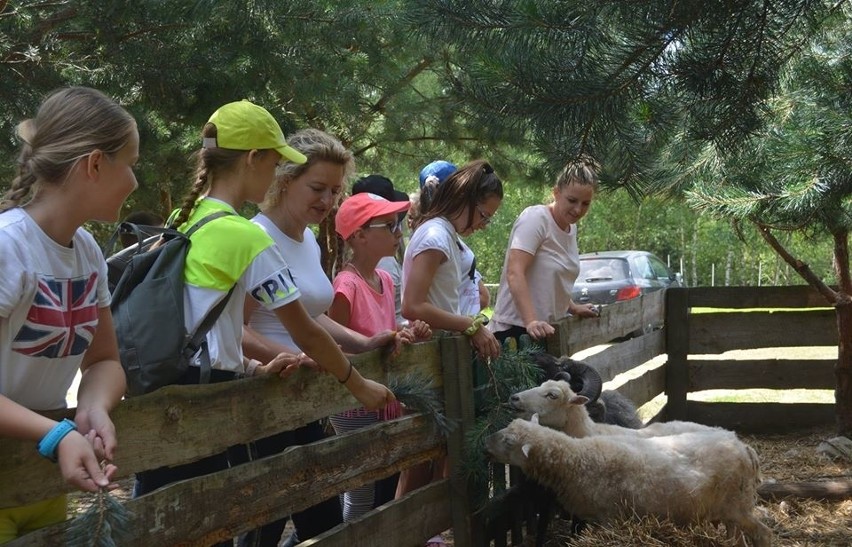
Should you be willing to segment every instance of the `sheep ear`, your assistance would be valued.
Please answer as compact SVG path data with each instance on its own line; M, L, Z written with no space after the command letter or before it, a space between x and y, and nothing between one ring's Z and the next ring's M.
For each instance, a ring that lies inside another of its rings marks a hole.
M529 453L533 445L529 444L524 444L521 449L522 452L524 456L528 458L529 457Z
M538 413L533 413L535 414L532 414L530 421L535 424L539 424L540 422Z
M588 397L581 395L576 395L569 400L569 404L576 405L584 405L588 403L590 399Z

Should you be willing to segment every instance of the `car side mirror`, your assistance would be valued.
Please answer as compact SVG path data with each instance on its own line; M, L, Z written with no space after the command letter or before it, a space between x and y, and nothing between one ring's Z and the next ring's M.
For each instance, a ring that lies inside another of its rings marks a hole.
M676 272L673 277L674 280L681 284L683 283L683 276L681 272Z

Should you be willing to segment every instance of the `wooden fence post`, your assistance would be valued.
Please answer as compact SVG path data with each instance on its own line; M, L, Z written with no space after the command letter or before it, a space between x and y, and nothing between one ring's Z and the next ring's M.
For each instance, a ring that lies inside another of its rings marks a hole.
M546 338L546 345L547 353L554 356L559 357L566 355L570 355L568 326L568 322L564 319L554 324L555 332Z
M689 288L670 288L666 290L665 315L665 327L666 351L668 358L666 366L666 388L667 402L663 416L665 420L687 420L687 396L689 389L689 374L688 365L689 343Z
M484 533L481 521L472 515L471 493L463 469L466 433L474 423L475 416L472 349L466 337L460 336L440 338L440 353L443 369L443 380L446 416L458 424L447 438L447 450L450 467L450 487L451 495L450 504L453 527L453 536L455 547L470 547L481 544Z

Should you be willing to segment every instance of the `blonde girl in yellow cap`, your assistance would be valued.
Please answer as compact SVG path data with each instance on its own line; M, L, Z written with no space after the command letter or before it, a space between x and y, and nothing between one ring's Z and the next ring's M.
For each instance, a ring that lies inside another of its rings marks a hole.
M233 290L231 297L207 337L212 382L227 381L242 375L271 374L286 375L301 363L301 357L284 352L265 362L244 360L242 349L244 307L246 299L271 312L290 333L307 356L336 378L366 407L378 410L396 399L385 386L363 377L351 365L332 338L311 318L300 301L300 291L292 282L287 263L272 238L259 226L236 213L245 202L261 203L275 177L276 168L283 162L305 163L305 156L288 146L279 125L268 111L248 101L225 104L212 115L202 132L202 148L198 151L196 177L182 206L170 223L183 231L210 214L220 211L232 213L209 222L194 233L185 268L186 287L184 296L187 332L193 332L208 312ZM190 464L145 472L138 478L136 494L140 495L175 481L228 468L228 454L221 453ZM182 383L199 383L199 367L191 366Z

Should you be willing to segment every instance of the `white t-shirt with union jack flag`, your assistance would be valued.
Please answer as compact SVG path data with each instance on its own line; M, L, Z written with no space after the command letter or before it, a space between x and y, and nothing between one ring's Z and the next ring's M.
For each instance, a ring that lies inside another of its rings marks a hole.
M45 410L65 408L66 396L97 328L99 308L109 306L110 300L107 283L107 272L102 253L92 236L82 228L76 231L70 247L65 247L52 240L23 209L16 208L0 214L0 394L30 409Z

